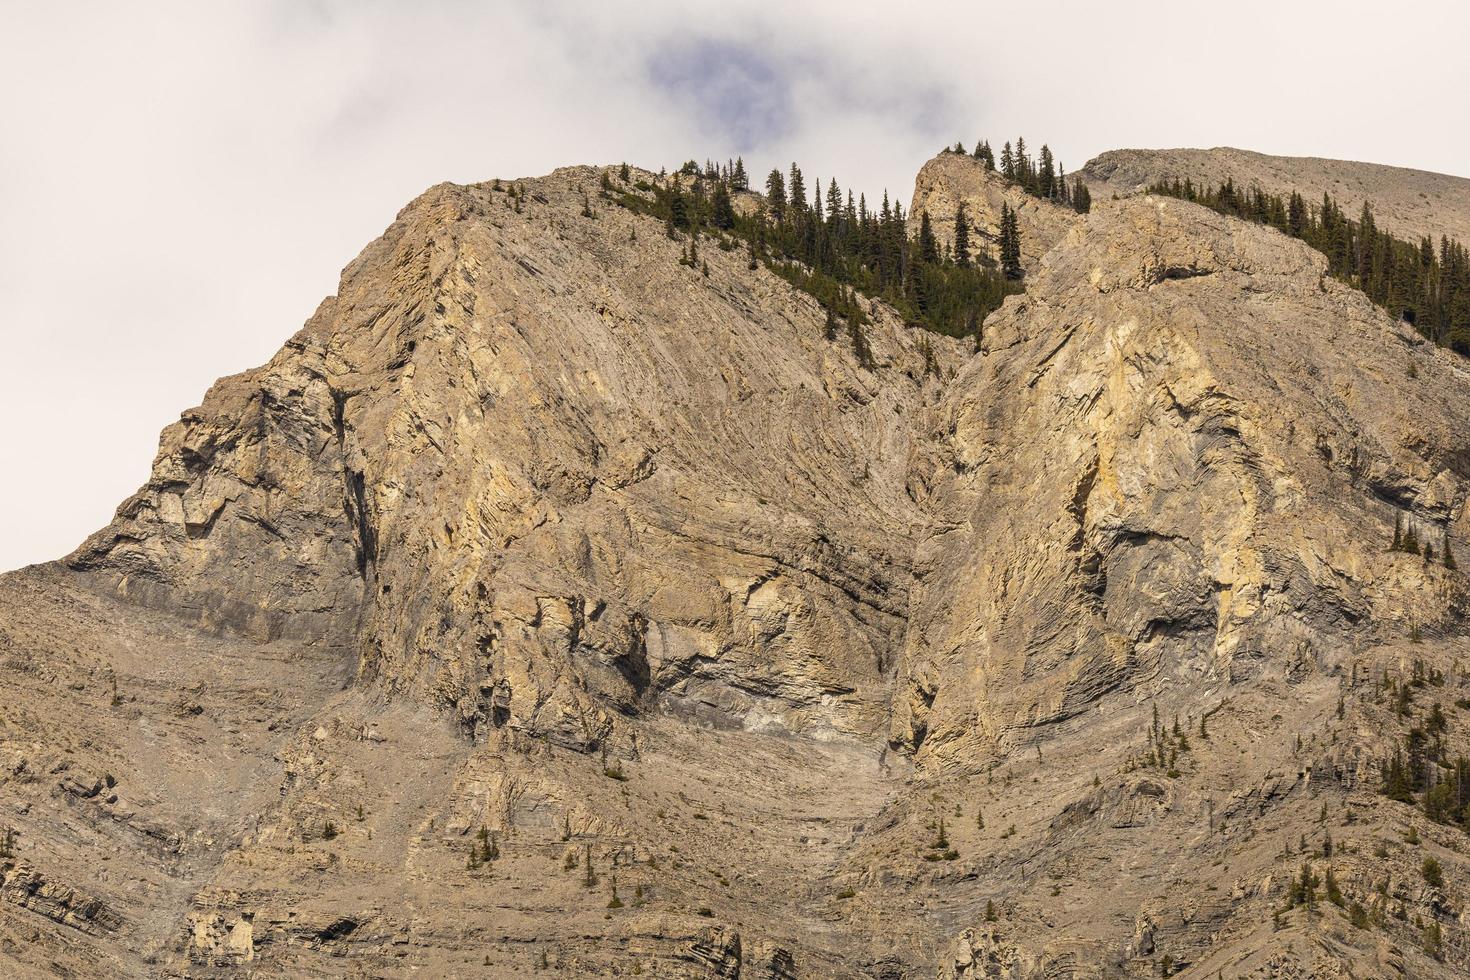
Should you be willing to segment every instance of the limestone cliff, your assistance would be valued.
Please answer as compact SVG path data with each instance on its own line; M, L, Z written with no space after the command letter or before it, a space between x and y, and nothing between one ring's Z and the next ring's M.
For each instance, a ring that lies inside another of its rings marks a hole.
M574 214L599 172L583 168L542 180L524 216L487 186L434 188L419 199L344 274L342 288L267 367L219 383L200 407L168 430L150 484L69 561L126 597L182 612L210 630L351 645L360 680L452 709L470 738L500 725L592 748L611 733L614 718L661 699L694 712L750 720L765 702L781 705L766 721L780 730L857 734L881 729L885 655L900 630L917 506L907 486L913 429L937 394L912 332L880 312L873 346L881 365L869 372L823 337L819 307L768 275L746 276L741 255L717 254L708 280L674 262L679 246L654 234L629 244L636 219L614 207L587 221Z
M541 179L431 188L345 270L339 289L265 367L224 380L164 434L150 481L69 559L0 577L0 665L11 707L0 718L0 824L17 832L0 857L0 958L11 975L327 975L759 977L1132 977L1178 968L1199 976L1449 975L1467 968L1465 832L1376 793L1389 755L1438 702L1447 753L1466 752L1465 576L1444 553L1466 554L1466 368L1326 275L1322 258L1296 240L1178 201L1132 196L1079 216L1024 197L967 158L944 153L919 174L911 216L927 211L945 238L961 199L985 234L1003 199L1020 212L1027 287L986 321L981 349L925 333L871 300L866 367L813 301L715 235L701 244L707 275L660 224L599 196L600 169L568 168ZM1291 902L1303 858L1332 875L1343 907ZM1433 546L1436 557L1389 549L1397 530Z

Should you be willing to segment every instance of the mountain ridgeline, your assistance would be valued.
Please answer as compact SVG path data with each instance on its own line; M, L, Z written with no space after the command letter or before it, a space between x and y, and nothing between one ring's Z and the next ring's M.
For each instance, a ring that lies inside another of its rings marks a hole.
M17 977L399 976L931 980L1461 976L1470 970L1470 583L1462 566L1470 545L1470 376L1460 353L1470 181L1389 168L1221 151L1114 151L1074 172L1022 141L947 148L921 166L908 201L867 199L790 165L753 182L742 159L655 172L618 164L427 189L344 269L338 287L265 365L222 379L163 433L148 480L70 556L0 577L0 972Z
M1199 203L1219 212L1270 226L1312 246L1327 257L1331 275L1359 289L1385 310L1406 320L1428 338L1461 354L1470 354L1470 254L1462 242L1442 235L1437 244L1429 234L1410 241L1378 228L1371 202L1364 200L1356 220L1350 219L1332 196L1324 191L1319 202L1311 202L1295 189L1286 196L1268 193L1257 186L1239 188L1229 177L1222 184L1197 186L1190 177L1150 184L1149 191Z
M884 301L920 326L953 337L977 336L981 322L1009 295L1017 293L1023 276L1019 222L1004 208L994 249L972 241L963 204L952 217L953 237L941 248L925 211L916 230L908 232L903 205L883 194L881 206L870 210L864 193L844 192L835 179L815 181L809 199L803 169L794 162L786 173L774 167L765 179L763 207L736 208L734 198L750 190L743 158L725 163L687 161L673 176L629 185L627 165L621 167L617 186L606 171L599 188L602 198L664 221L667 236L690 238L685 264L699 269L698 245L701 234L714 234L716 248L742 247L753 269L757 261L817 299L827 312L830 333L840 318L857 351L863 352L862 328L867 319L859 295ZM1090 193L1081 178L1068 179L1045 145L1036 160L1027 153L1024 137L1004 145L999 165L987 142L977 142L973 158L1032 196L1086 213L1090 208ZM962 143L949 152L965 155Z

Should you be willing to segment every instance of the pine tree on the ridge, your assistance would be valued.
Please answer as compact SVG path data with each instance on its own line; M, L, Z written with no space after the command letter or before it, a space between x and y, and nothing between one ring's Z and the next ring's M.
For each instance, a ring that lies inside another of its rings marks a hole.
M1004 145L1000 160L1000 171L1004 177L1010 180L1016 180L1016 167L1015 158L1011 144L1008 140Z
M748 179L743 162L743 158L737 156L731 175L731 184L733 189L738 190L744 190L748 189Z
M1055 174L1055 166L1052 154L1048 146L1044 143L1040 151L1040 159L1037 180L1037 195L1048 200L1054 196Z
M977 145L975 153L976 158L980 160L986 171L993 172L996 168L996 162L994 153L988 141L983 141Z
M786 210L786 192L784 179L779 169L773 168L767 178L766 183L767 205L773 220L777 225L784 221Z
M788 197L790 204L790 210L795 213L799 212L805 209L807 205L805 194L805 185L802 173L798 166L793 162L790 168L790 175L788 185Z

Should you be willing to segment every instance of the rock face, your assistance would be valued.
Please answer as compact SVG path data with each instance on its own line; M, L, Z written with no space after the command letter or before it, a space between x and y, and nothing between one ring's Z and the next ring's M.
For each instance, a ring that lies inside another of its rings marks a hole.
M1072 210L1032 196L997 173L985 170L980 161L964 154L945 152L926 163L917 176L908 219L910 235L917 234L923 213L929 212L933 231L943 247L953 247L954 221L959 205L964 204L972 232L971 249L975 255L987 254L997 261L1002 204L1016 211L1020 237L1022 265L1028 272L1038 267L1041 258L1082 218Z
M721 275L697 282L670 257L673 242L622 248L635 219L615 209L588 223L564 215L597 171L565 170L539 184L528 216L515 215L489 187L434 187L344 272L343 287L267 367L220 382L201 406L167 431L151 482L68 562L123 596L183 611L203 627L258 639L299 638L353 648L359 678L452 710L469 738L502 726L587 749L611 737L615 718L659 699L713 719L822 736L870 734L882 727L884 656L899 635L917 509L906 488L913 427L923 417L926 387L916 337L880 320L876 376L809 331L818 307L766 277L737 276L738 256L717 264Z
M1408 326L1390 323L1360 295L1328 279L1322 256L1279 235L1245 235L1236 223L1167 198L1142 198L1105 208L1044 259L1029 291L986 322L986 346L949 387L941 433L955 460L935 490L933 516L947 532L921 545L905 660L908 694L894 714L896 740L915 749L969 754L975 739L1037 738L1039 724L1061 724L1120 692L1131 698L1138 684L1208 685L1269 669L1259 651L1291 648L1305 657L1360 642L1382 628L1406 630L1408 620L1458 622L1463 597L1433 568L1426 592L1406 604L1397 563L1383 552L1397 521L1434 545L1464 533L1457 525L1465 490L1459 419L1470 417L1457 359L1428 349ZM1045 438L1047 453L1026 451Z
M403 974L709 977L1129 977L1184 967L1197 976L1453 975L1466 960L1464 833L1376 794L1380 762L1432 701L1443 704L1448 752L1467 751L1463 573L1442 560L1388 550L1396 530L1466 555L1466 370L1325 274L1323 259L1295 240L1174 200L1130 196L1082 217L1021 196L965 157L944 153L919 174L912 215L928 210L943 239L960 200L984 228L1005 199L1020 211L1027 288L987 320L981 350L924 334L874 302L870 369L825 332L818 304L713 240L701 245L709 275L678 262L686 243L597 196L601 170L571 167L539 180L431 188L344 271L341 287L267 366L225 379L164 435L150 481L66 561L0 576L0 669L11 706L0 728L0 827L16 831L0 859L0 957L9 973L146 976ZM1284 909L1304 853L1372 922L1355 929L1336 905ZM1421 677L1405 717L1390 688ZM1444 885L1424 888L1423 857L1442 863Z
M1256 185L1269 192L1285 195L1298 190L1310 201L1320 201L1322 193L1330 193L1353 219L1366 199L1373 204L1377 225L1413 242L1426 234L1437 240L1442 236L1470 242L1470 179L1378 164L1305 157L1278 157L1224 146L1211 149L1112 150L1088 162L1081 174L1093 186L1094 198L1134 193L1160 180L1190 178L1196 183L1219 184L1228 178L1244 188Z

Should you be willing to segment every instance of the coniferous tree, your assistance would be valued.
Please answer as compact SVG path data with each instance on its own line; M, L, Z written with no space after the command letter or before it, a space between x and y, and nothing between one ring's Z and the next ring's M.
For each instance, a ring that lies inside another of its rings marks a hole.
M829 222L840 221L843 210L843 197L835 179L831 179L829 183L826 200L827 218Z
M729 192L724 182L720 181L716 183L712 198L712 223L721 230L729 230L735 228L735 216Z
M1307 217L1305 201L1299 193L1293 190L1288 203L1288 233L1295 238L1303 238L1307 225Z
M1091 208L1091 198L1089 188L1080 178L1075 178L1071 195L1073 208L1079 213L1088 214Z
M1345 904L1344 899L1332 868L1330 865L1326 872L1324 882L1325 896L1328 901L1341 907Z
M777 224L781 224L785 220L786 206L786 191L784 179L779 169L773 168L767 178L766 187L767 206L773 221Z
M939 257L937 241L932 230L929 213L925 210L921 215L921 221L918 244L920 261L933 263L938 261Z
M788 197L790 205L790 210L794 213L799 213L807 207L804 177L799 167L793 162L790 167L790 174L788 184Z
M676 185L671 194L669 212L669 220L675 230L687 230L690 226L688 201Z
M961 202L956 209L954 236L954 255L955 263L963 268L969 267L970 262L969 230L963 202Z
M742 191L748 189L749 183L748 177L743 162L743 158L737 156L731 175L731 185L733 189Z
M1008 280L1019 280L1022 275L1021 256L1018 223L1015 213L1007 204L1003 203L999 239L1000 264L1002 273Z
M1300 877L1293 883L1290 896L1292 906L1304 906L1310 914L1316 906L1316 886L1320 883L1320 879L1313 873L1309 862L1304 862L1301 870Z
M996 168L996 161L994 153L988 141L984 141L978 145L974 155L980 160L986 171L993 172Z
M1039 164L1037 178L1037 195L1045 199L1054 198L1056 176L1054 159L1048 146L1043 144L1039 156Z

